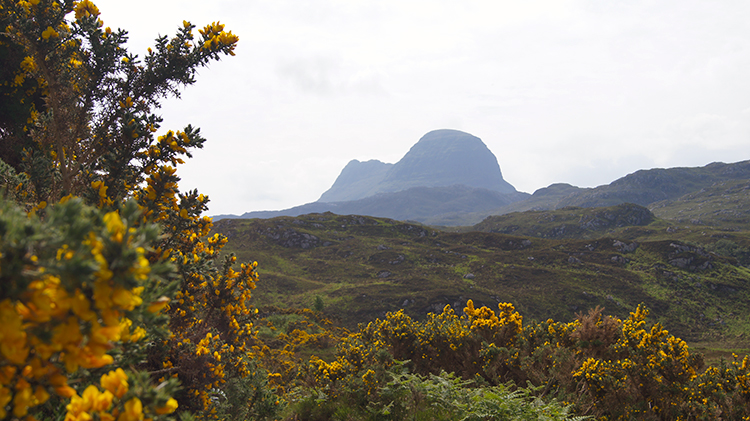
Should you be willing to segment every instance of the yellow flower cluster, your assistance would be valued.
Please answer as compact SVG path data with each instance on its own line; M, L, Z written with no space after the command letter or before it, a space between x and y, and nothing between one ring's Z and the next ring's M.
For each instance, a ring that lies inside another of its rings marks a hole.
M478 309L475 308L472 300L468 300L464 311L471 323L471 331L479 334L489 342L498 343L505 343L513 340L513 338L523 330L523 317L517 312L512 304L508 303L499 303L498 307L500 311L499 315L495 315L493 311L484 306Z
M74 10L75 12L75 17L77 21L85 17L94 16L99 16L100 12L98 8L89 0L82 0L77 3Z
M316 357L311 357L311 363L317 366L316 381L335 381L344 377L344 375L348 374L345 368L345 364L338 360L328 363L321 359Z
M368 395L372 394L378 386L378 382L375 373L372 369L367 369L367 371L361 376L363 384L364 384Z
M245 377L253 375L255 369L252 363L256 331L251 321L257 311L250 305L251 293L258 279L257 262L239 265L239 271L233 267L237 259L232 256L226 258L223 267L217 268L212 265L227 241L226 237L217 234L206 238L202 238L211 227L211 219L198 217L208 198L195 192L180 196L180 201L174 196L171 175L154 172L148 180L146 194L139 197L146 209L154 210L153 215L169 224L168 236L156 250L157 255L169 259L176 264L183 278L182 284L168 310L171 331L169 365L176 368L174 374L179 378L189 378L190 382L186 386L197 411L209 413L215 409L212 394L224 387L227 377Z
M113 363L113 357L108 353L118 341L136 342L145 337L145 330L139 326L133 328L133 323L126 314L142 304L141 296L144 287L138 285L149 277L150 267L143 248L134 246L138 233L136 229L128 227L116 211L103 215L101 229L92 228L86 235L79 236L78 242L70 241L40 256L27 254L24 267L15 269L15 263L3 260L1 266L10 278L8 288L23 287L23 291L15 297L0 300L0 405L0 418L5 417L6 405L12 402L12 414L16 417L26 416L31 408L44 404L52 393L62 397L71 397L76 393L68 384L68 376L81 368L88 369L100 368ZM135 248L127 259L114 252L114 245L129 245ZM71 212L80 211L80 202L68 200L66 204L58 204ZM86 260L90 266L85 272L80 272L79 264ZM92 388L85 395L86 399L95 395ZM0 260L12 257L0 254Z
M227 48L227 52L231 55L234 55L234 50L239 39L239 38L230 31L225 33L224 29L224 25L217 22L207 25L202 29L198 31L202 36L204 40L201 48L211 51L215 51L221 48Z
M572 373L574 378L580 378L584 383L584 391L591 391L596 395L603 393L607 393L612 388L617 389L625 386L624 382L627 380L627 369L632 367L633 363L629 360L605 361L593 358L588 358L582 363L580 368Z
M493 347L506 347L513 343L521 329L522 318L510 304L501 304L499 316L484 306L477 310L470 300L465 310L466 316L458 316L450 306L446 306L440 314L428 314L426 320L420 322L409 317L403 310L387 314L384 320L376 320L361 328L358 332L343 338L339 343L336 360L329 363L317 358L310 359L308 371L302 371L301 377L309 376L317 384L336 394L340 384L358 380L374 390L376 376L373 367L388 369L394 360L406 361L410 370L420 374L438 373L442 370L456 372L465 377L470 377L483 372L483 358L481 351L484 343ZM382 359L382 353L387 351L391 358Z
M147 413L162 415L173 413L179 405L175 399L169 398L164 405L149 408L145 411L141 399L128 393L129 389L128 376L120 367L119 368L101 376L100 383L102 391L95 385L89 385L81 395L74 394L66 408L67 410L65 421L88 421L97 418L102 421L142 421Z

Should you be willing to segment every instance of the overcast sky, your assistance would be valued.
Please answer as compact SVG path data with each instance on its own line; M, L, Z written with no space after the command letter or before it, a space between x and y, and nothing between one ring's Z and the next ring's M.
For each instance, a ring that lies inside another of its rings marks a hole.
M526 193L559 181L587 188L605 184L634 171L655 167L702 166L714 161L733 162L750 159L750 2L706 0L645 1L565 0L540 1L356 0L150 0L98 0L105 26L125 28L131 34L130 51L142 55L157 35L172 35L185 18L199 27L216 20L241 38L235 55L201 70L196 84L185 89L182 98L164 101L164 131L194 124L208 140L204 149L178 170L183 190L195 188L211 197L210 214L283 209L317 200L351 159L396 162L428 131L443 128L459 129L481 138L496 156L506 181Z

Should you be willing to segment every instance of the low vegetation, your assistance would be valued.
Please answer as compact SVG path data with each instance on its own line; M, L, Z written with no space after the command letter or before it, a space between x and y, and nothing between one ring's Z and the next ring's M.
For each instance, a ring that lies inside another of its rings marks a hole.
M288 307L310 307L315 296L320 297L325 306L324 313L350 328L401 309L411 316L420 319L430 312L439 312L447 304L457 308L469 298L480 305L494 305L499 302L512 302L526 317L537 320L572 320L577 312L602 305L611 314L625 318L630 310L644 302L652 311L653 316L676 334L691 342L713 342L726 349L744 348L742 338L749 333L750 326L746 320L749 272L736 257L749 242L744 232L707 231L707 227L681 227L662 220L655 220L646 225L612 227L597 238L579 239L550 239L481 232L451 233L424 226L377 218L316 214L294 218L286 217L269 220L220 220L214 229L230 238L226 248L242 259L259 260L262 280L255 293L258 300ZM558 213L571 214L573 209L548 213L533 212L525 217L533 220L558 218ZM579 210L580 214L594 214L589 210ZM726 247L720 254L711 251Z

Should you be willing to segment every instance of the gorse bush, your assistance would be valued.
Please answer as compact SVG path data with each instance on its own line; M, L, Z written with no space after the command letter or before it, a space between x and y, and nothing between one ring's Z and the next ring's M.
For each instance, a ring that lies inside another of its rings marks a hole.
M257 280L256 263L235 265L234 257L218 257L226 239L220 235L208 236L212 220L203 216L208 198L195 191L179 192L176 167L205 143L198 130L190 126L158 135L161 119L156 113L160 100L193 82L196 69L233 52L239 39L216 21L197 31L193 24L183 21L173 37L160 37L142 59L124 49L127 32L105 27L92 1L10 0L0 4L0 58L3 64L0 74L0 190L5 197L0 213L0 419L134 420L168 418L177 411L190 411L196 418L264 418L278 411L279 401L267 387L267 374L254 362L255 312L248 300Z
M68 413L75 418L82 412L97 412L102 420L113 412L162 414L174 411L176 403L169 395L175 391L174 381L167 383L158 391L141 392L123 370L111 368L139 363L147 344L149 329L152 340L164 335L158 326L167 320L160 312L160 296L174 289L165 279L172 267L162 262L150 263L145 256L145 248L158 237L159 231L155 225L140 225L138 206L130 201L118 212L103 213L85 205L78 199L69 199L49 209L44 220L27 214L11 203L4 202L0 211L0 278L3 284L0 305L0 350L2 357L0 400L0 416L20 418L36 412L55 411L54 405L43 406L49 401L59 406L59 398L73 398ZM93 384L77 390L70 385L100 383L103 393ZM116 342L120 345L116 351L111 348ZM100 377L102 382L91 382Z
M648 310L641 305L624 320L602 314L602 308L593 309L570 323L547 321L522 325L522 318L509 303L500 303L497 314L487 307L477 309L470 300L460 317L448 305L439 315L431 314L423 321L414 320L401 311L387 314L385 319L372 322L342 340L335 360L328 362L313 357L299 376L300 389L308 394L296 405L311 414L333 408L327 402L345 403L352 408L373 408L372 402L384 403L382 410L394 411L405 403L394 397L393 381L406 379L393 374L394 367L402 366L417 376L440 376L444 372L451 372L480 389L481 383L491 388L471 393L497 394L491 389L509 383L521 386L531 385L534 395L557 399L579 415L591 415L599 419L643 420L716 419L742 419L750 416L749 357L706 370L700 354L691 354L686 343L670 334L659 323L647 325ZM423 392L409 391L403 399L421 399ZM408 410L416 410L417 401L407 405ZM529 390L518 389L525 397ZM311 404L318 401L319 408Z

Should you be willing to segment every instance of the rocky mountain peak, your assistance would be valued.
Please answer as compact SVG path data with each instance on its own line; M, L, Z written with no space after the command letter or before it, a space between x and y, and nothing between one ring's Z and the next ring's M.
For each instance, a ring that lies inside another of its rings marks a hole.
M486 189L503 193L515 193L516 189L504 180L496 157L478 137L458 130L443 129L432 131L424 135L397 164L385 164L379 161L351 161L343 170L332 187L321 196L318 202L330 202L355 200L371 196L378 193L397 192L416 187L440 187L458 185Z

